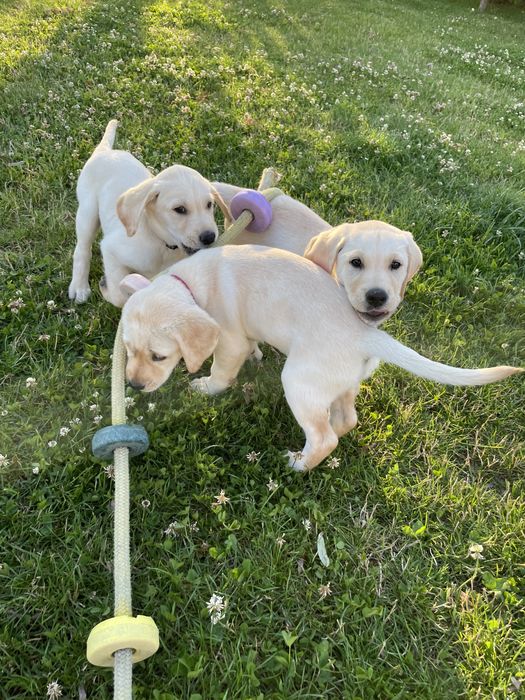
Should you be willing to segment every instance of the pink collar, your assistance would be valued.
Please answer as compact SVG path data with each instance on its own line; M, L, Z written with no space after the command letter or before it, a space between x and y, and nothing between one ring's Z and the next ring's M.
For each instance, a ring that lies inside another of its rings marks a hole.
M194 301L196 301L192 291L190 287L188 285L182 278L175 274L171 274L170 276L184 285L189 292L192 297Z

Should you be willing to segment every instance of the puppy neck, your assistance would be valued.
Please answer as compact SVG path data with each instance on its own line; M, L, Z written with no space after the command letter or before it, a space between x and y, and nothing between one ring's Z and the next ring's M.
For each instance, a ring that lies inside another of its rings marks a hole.
M193 300L196 301L193 293L189 285L179 276L173 273L170 273L170 277L182 284L188 291L190 294Z

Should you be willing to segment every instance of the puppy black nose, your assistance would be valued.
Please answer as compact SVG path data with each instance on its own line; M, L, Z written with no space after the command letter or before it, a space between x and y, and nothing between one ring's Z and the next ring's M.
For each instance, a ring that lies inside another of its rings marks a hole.
M216 236L214 232L212 231L204 231L199 235L199 239L202 244L206 246L211 245L215 240Z
M140 390L144 389L145 385L131 380L129 381L128 382L129 386L136 390Z
M380 307L386 302L388 298L388 294L382 289L378 288L374 288L367 291L365 297L367 302L371 307L376 308Z

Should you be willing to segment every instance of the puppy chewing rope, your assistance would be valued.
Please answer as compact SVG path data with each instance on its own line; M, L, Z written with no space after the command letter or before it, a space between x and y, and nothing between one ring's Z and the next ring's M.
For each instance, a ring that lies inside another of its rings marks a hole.
M119 322L113 347L111 391L112 399L112 425L101 429L93 436L92 451L96 457L113 460L115 485L114 508L114 616L94 626L87 640L87 657L89 662L97 666L114 667L114 700L132 700L132 664L147 658L156 652L159 646L158 628L152 618L140 615L133 617L132 610L129 524L129 457L144 453L149 445L148 435L143 426L126 424L125 399L125 376L126 354L122 336L122 326ZM267 168L263 172L258 189L241 191L231 200L231 211L235 219L213 246L229 244L246 229L255 232L261 232L267 229L272 219L271 201L282 192L274 186L280 177L273 168Z

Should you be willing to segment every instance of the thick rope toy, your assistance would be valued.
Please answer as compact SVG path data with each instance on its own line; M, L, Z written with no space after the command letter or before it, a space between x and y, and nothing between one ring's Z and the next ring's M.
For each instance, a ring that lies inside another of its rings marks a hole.
M114 461L115 496L114 501L114 617L101 622L92 629L87 641L87 659L94 665L107 667L114 666L114 700L132 700L132 664L147 658L156 652L159 646L158 628L152 618L140 615L133 617L132 612L129 524L129 457L144 453L149 445L148 434L142 426L126 424L125 399L125 375L126 353L122 337L122 328L120 322L115 337L113 352L111 389L112 399L112 425L101 429L94 435L92 442L93 454L97 457ZM279 178L276 170L269 168L264 170L257 190L240 191L232 200L230 206L234 222L213 245L224 245L231 242L246 229L256 232L265 231L271 223L272 211L270 202L282 192L274 186Z

